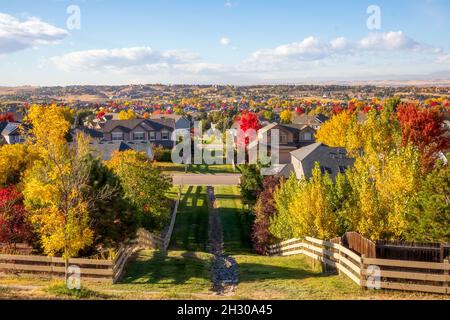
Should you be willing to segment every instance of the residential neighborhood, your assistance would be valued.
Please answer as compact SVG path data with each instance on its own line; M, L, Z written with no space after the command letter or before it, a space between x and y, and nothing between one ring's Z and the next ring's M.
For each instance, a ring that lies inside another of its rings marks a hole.
M92 316L89 305L108 318L107 309L116 315L141 311L127 301L141 300L144 315L181 319L248 318L281 318L283 310L292 315L306 315L308 307L327 316L356 314L354 306L341 304L342 299L359 306L364 299L370 304L365 313L386 318L388 301L410 301L402 311L405 318L416 307L426 310L448 310L450 295L450 45L445 37L450 27L450 4L443 1L380 1L376 4L353 1L224 1L220 0L196 1L40 1L6 0L0 9L0 155L0 301L15 311L44 309L53 315ZM49 302L71 301L60 314ZM34 301L30 309L11 302ZM425 301L443 305L428 308Z

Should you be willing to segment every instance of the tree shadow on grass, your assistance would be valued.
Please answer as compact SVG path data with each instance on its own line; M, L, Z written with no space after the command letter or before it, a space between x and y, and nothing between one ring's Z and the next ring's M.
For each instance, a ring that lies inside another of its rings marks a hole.
M138 260L129 263L126 268L125 275L120 284L148 284L177 285L189 283L191 279L199 279L210 280L210 261L207 259L201 259L194 253L185 252L180 255L170 256L165 252L154 252L149 255L140 255Z
M180 204L174 231L172 236L171 249L179 249L189 251L202 251L206 250L208 233L208 210L206 200L206 195L202 187L196 187L193 194L194 189L191 185L188 189Z
M250 263L239 263L240 273L241 274L240 279L241 282L256 282L264 280L300 280L308 278L324 278L330 276L330 274L322 273L319 269L315 270L306 267L284 266L268 264Z

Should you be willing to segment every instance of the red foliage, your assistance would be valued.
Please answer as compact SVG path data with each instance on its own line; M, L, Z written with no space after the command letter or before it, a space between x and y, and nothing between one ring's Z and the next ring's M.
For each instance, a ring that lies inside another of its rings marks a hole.
M274 204L273 194L276 188L280 183L279 179L272 176L265 177L263 184L263 191L259 194L257 202L255 209L255 219L252 230L252 240L254 248L259 254L267 254L267 247L272 239L272 237L268 229L269 228L270 218L275 214L276 210Z
M304 108L298 107L296 107L295 110L296 113L302 115L300 114L304 114L306 112L302 109Z
M247 134L249 130L253 130L257 132L259 130L262 128L261 124L257 115L257 114L250 112L244 111L241 116L237 117L237 122L238 120L240 124L240 128L243 132L245 134L243 138L245 138L245 144L246 146L250 143L250 138L248 134ZM239 143L243 142L241 138Z
M14 122L15 120L13 113L9 112L5 114L0 114L0 122Z
M98 112L98 113L96 117L98 119L100 119L106 115L106 112L105 111L102 111Z
M370 112L372 108L370 106L366 106L363 108L363 112L367 114L368 113Z
M332 109L332 113L335 115L340 114L343 110L342 106L338 105L334 105Z
M170 115L174 113L173 112L171 109L168 109L165 113L166 115Z
M6 188L0 189L0 242L10 245L26 241L30 235L30 228L26 221L26 217L27 213L23 205L21 193L13 186L10 186Z
M402 131L402 144L405 146L410 143L416 146L419 150L421 159L420 159L422 167L425 171L431 170L434 166L437 157L437 153L446 149L449 144L448 138L444 135L445 131L442 125L443 123L443 115L437 108L424 108L414 104L410 103L400 105L397 112L397 115L401 125Z

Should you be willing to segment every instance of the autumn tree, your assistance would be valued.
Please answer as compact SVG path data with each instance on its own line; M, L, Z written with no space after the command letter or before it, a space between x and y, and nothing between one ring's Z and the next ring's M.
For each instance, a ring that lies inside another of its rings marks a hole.
M166 196L167 192L171 185L169 178L160 172L161 171L153 165L151 159L144 153L137 152L133 150L122 152L117 152L113 153L111 160L107 162L107 165L119 179L125 193L125 197L133 207L137 214L137 218L143 226L149 229L157 229L161 230L167 223L170 217L170 208L169 201Z
M250 112L245 111L239 116L235 120L239 122L240 130L243 132L244 136L239 139L238 143L245 144L246 147L250 142L250 139L249 132L252 131L256 132L261 129L262 126L257 115L257 114Z
M27 221L27 213L23 204L23 198L21 193L13 186L10 186L6 188L0 189L0 242L8 244L8 247L14 249L15 245L18 243L26 242L30 237L31 229Z
M279 184L279 179L268 175L263 182L263 191L258 196L254 210L255 214L255 218L252 230L252 240L254 249L260 254L266 254L267 246L270 244L272 237L269 231L270 218L274 215L276 211L273 196L276 188Z
M291 111L289 110L285 110L280 113L280 120L282 124L291 124L292 122L292 118L293 116Z
M128 109L127 111L123 110L119 112L118 117L119 120L128 120L135 119L138 117L133 109Z
M69 145L65 138L71 125L67 119L66 109L53 106L48 107L32 106L26 119L31 124L30 137L27 142L40 158L24 173L23 186L24 202L27 209L30 213L30 219L39 236L44 253L51 256L61 254L65 260L66 278L69 259L77 255L80 251L93 243L93 232L90 226L89 213L95 201L109 197L112 191L110 188L104 188L91 197L86 191L88 187L92 162L90 157L89 138L81 134L77 136L75 141Z
M443 126L443 114L436 108L424 108L412 103L408 103L399 106L397 113L402 129L402 145L405 146L411 144L418 148L420 155L420 160L422 168L425 172L431 171L438 157L438 153L446 149L449 144L449 139L445 134L445 130Z
M0 186L6 186L10 184L18 184L24 171L31 165L36 158L36 154L34 153L33 149L24 144L15 144L11 145L6 145L0 146Z

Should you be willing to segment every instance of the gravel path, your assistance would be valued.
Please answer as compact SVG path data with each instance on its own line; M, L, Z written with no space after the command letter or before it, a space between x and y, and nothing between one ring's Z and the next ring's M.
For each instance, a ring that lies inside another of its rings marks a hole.
M210 226L209 231L209 245L210 251L214 256L214 260L212 268L212 279L214 292L221 295L234 292L239 280L239 268L234 258L226 256L223 252L223 235L219 211L217 207L213 187L207 187L208 199L208 203L210 214L209 222Z

